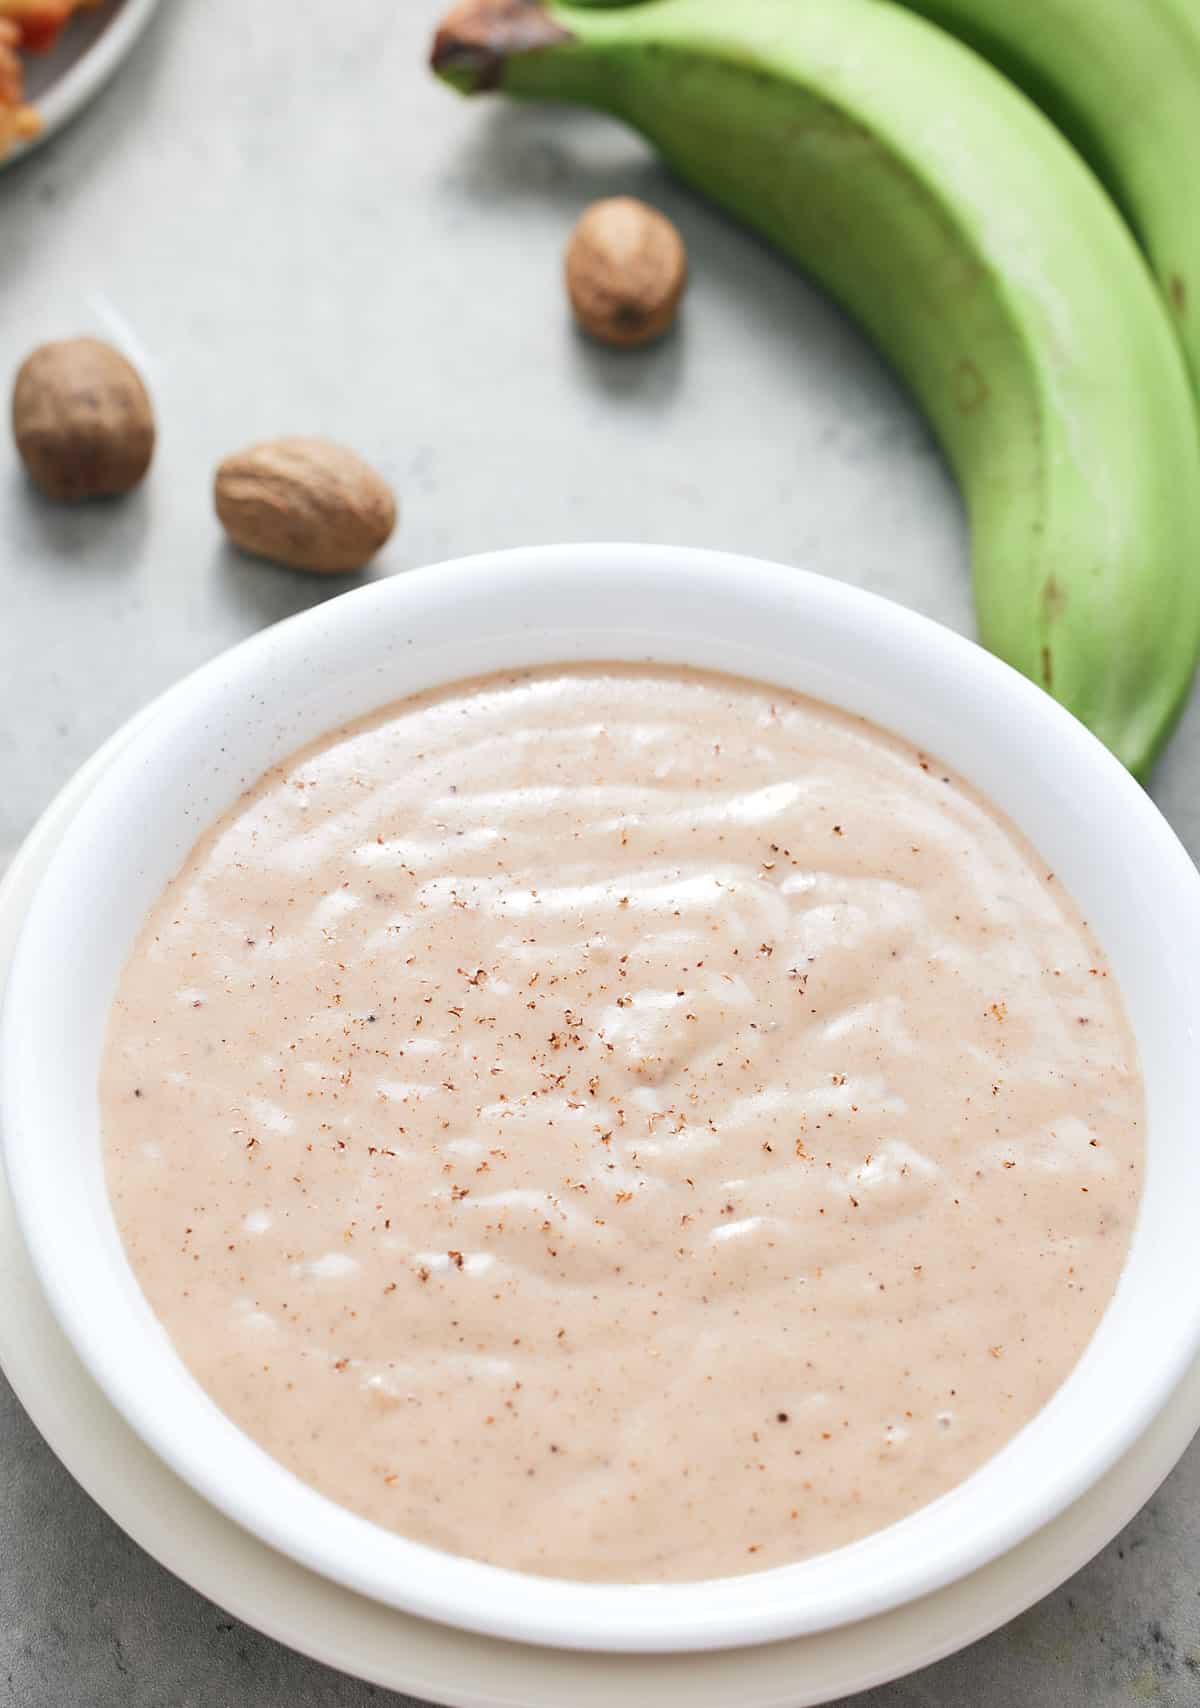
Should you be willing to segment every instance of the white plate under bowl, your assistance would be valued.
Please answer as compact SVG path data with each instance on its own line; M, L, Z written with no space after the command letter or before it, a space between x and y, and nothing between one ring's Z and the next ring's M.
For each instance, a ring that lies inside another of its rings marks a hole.
M1113 1538L1163 1481L1200 1425L1200 1362L1193 1366L1143 1437L1085 1496L1022 1545L964 1580L896 1611L810 1638L702 1656L576 1655L464 1634L401 1614L329 1583L267 1548L198 1497L140 1442L85 1373L48 1310L21 1241L4 1177L0 1176L0 1366L41 1434L83 1488L150 1555L221 1608L300 1653L385 1688L454 1708L604 1708L619 1702L645 1708L808 1708L901 1677L983 1637L1054 1589ZM0 884L0 987L29 899L61 835L95 783L131 737L170 708L169 694L127 724L73 777L36 826Z
M161 1458L218 1508L297 1562L404 1611L482 1633L576 1650L695 1652L815 1633L913 1601L990 1563L1068 1507L1135 1442L1184 1376L1200 1346L1200 1275L1192 1260L1200 1159L1193 1132L1200 1099L1200 876L1155 808L1102 746L1039 690L963 639L883 600L820 577L727 555L633 546L572 546L497 554L377 583L263 633L198 672L104 778L63 839L32 903L12 967L0 1034L5 1155L14 1202L39 1280L75 1351L118 1409ZM1136 1034L1146 1083L1148 1163L1141 1210L1118 1288L1081 1360L1046 1406L1000 1453L940 1500L847 1547L775 1570L701 1583L619 1586L540 1579L444 1553L372 1525L302 1483L234 1426L186 1370L137 1285L116 1230L102 1167L96 1089L105 1018L124 960L148 910L201 831L264 770L317 735L390 699L485 670L566 659L649 658L745 673L822 697L884 724L969 777L1022 827L1091 921L1119 980Z
M59 131L102 87L131 50L158 4L158 0L107 0L94 11L73 18L48 54L24 55L26 95L41 117L41 128L35 136L12 149L0 159L0 168L14 164Z

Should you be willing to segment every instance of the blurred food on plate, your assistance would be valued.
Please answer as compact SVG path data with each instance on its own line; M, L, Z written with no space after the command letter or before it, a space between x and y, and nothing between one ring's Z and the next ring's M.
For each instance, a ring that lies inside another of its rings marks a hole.
M66 23L75 12L94 6L99 0L0 0L0 158L18 142L36 134L39 124L36 110L25 102L22 52L46 52L54 45Z

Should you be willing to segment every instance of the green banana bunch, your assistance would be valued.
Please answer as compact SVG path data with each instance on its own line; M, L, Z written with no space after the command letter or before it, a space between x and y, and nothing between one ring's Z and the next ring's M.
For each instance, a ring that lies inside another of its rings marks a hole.
M970 518L976 607L983 643L1046 688L1084 722L1138 775L1144 777L1182 706L1200 645L1200 443L1183 361L1145 265L1115 208L1073 150L1032 104L972 51L889 0L644 0L604 10L549 0L465 0L437 33L434 69L458 89L578 102L616 114L644 133L681 177L778 245L857 316L918 395L961 482Z
M1188 359L1196 392L1200 396L1200 218L1192 178L1200 161L1200 4L1195 0L903 0L904 4L960 37L990 60L1031 96L1072 140L1110 190L1147 253Z

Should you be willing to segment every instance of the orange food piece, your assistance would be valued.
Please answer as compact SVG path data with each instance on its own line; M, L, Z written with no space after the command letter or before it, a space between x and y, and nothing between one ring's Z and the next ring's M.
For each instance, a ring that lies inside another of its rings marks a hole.
M17 25L0 16L0 158L17 142L35 133L38 125L36 114L25 104L22 67L17 50L21 37Z
M98 0L0 0L0 20L14 23L18 29L21 49L33 52L44 52L53 46L70 16L76 11L96 4Z
M0 160L17 143L36 134L40 126L38 115L25 101L23 70L19 51L43 52L53 46L66 22L75 11L96 4L99 0L0 0Z

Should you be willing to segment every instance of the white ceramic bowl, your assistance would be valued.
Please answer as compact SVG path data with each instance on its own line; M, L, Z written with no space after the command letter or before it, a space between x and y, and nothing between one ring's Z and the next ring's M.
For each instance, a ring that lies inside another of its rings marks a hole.
M568 1647L651 1651L714 1648L816 1631L893 1607L971 1572L1061 1512L1138 1438L1200 1348L1200 1267L1195 1260L1200 1168L1195 1115L1200 1106L1200 876L1149 799L1091 736L1038 689L970 643L879 598L796 570L694 551L618 546L576 546L504 553L413 573L346 595L257 636L197 672L116 760L72 823L35 896L13 964L2 1020L0 1075L5 1154L22 1230L51 1306L88 1370L145 1441L207 1499L276 1548L342 1584L415 1613L503 1637ZM593 1586L535 1578L446 1555L371 1525L303 1485L225 1419L178 1360L127 1265L105 1192L98 1124L96 1075L108 1007L125 957L147 911L204 828L268 766L327 729L402 695L493 668L570 659L652 659L735 671L813 694L882 723L965 774L1021 826L1083 908L1109 954L1136 1030L1148 1092L1148 1165L1145 1197L1122 1281L1096 1335L1067 1383L1009 1446L958 1488L896 1525L818 1559L735 1579L671 1586Z

